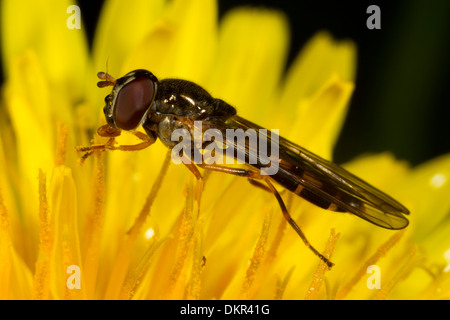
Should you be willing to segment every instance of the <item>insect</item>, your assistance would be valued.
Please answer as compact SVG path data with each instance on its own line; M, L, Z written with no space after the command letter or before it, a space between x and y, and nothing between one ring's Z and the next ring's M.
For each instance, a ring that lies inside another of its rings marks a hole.
M146 148L159 139L169 148L173 150L177 142L172 140L172 133L179 128L193 134L195 121L202 121L202 133L212 128L223 133L230 129L254 130L263 136L266 141L273 143L273 137L268 135L265 129L237 115L236 109L222 100L214 98L203 88L190 81L178 79L166 79L159 81L150 71L139 69L130 72L117 80L107 73L99 72L98 87L113 86L112 92L106 96L104 111L107 124L98 128L97 133L101 136L110 138L106 144L78 148L78 151L83 152L82 161L95 151L115 150L134 151ZM240 141L227 139L223 143L226 147L240 150L245 156L245 168L233 167L215 164L189 162L184 165L199 179L203 178L198 168L231 174L248 178L251 183L272 193L276 197L284 217L310 250L331 268L334 264L314 248L289 213L280 194L274 186L274 181L291 192L321 208L339 212L348 212L381 227L394 230L405 228L409 223L405 215L409 214L409 210L388 195L370 185L346 170L279 136L277 145L278 156L275 160L279 169L273 175L265 175L261 172L267 167L267 159L262 159L257 149L251 146L248 140ZM115 145L114 138L120 135L123 130L129 131L143 141L135 145ZM193 161L194 154L180 150L179 154ZM203 144L200 148L206 148L213 140ZM135 130L140 125L146 133ZM258 159L253 163L249 162L250 157Z

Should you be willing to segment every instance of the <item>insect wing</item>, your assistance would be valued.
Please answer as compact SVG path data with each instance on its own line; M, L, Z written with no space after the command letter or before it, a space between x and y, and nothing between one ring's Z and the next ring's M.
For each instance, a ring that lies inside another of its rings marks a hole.
M407 226L409 222L404 215L410 214L408 209L386 194L367 183L343 168L318 156L311 152L279 136L279 159L280 165L278 173L272 177L275 181L278 175L283 175L285 185L300 185L316 196L336 206L343 211L349 212L378 226L389 229L401 229ZM258 130L262 128L238 116L234 116L227 120L227 126L231 128L239 128L245 130L252 128ZM247 156L259 156L255 149L236 141L232 142L227 139L227 143L233 143L235 148L245 150ZM266 140L270 142L270 136L265 136Z

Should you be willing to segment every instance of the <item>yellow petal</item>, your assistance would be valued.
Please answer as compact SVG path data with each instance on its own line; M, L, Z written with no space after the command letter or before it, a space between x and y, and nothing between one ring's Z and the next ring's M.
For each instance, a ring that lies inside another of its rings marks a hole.
M86 297L93 300L97 283L97 276L101 276L103 275L98 273L100 254L100 246L104 216L105 196L105 163L104 154L94 155L94 168L92 174L92 181L91 192L88 211L85 217L85 225L81 247L83 255L84 275L86 290Z
M111 273L106 290L105 298L109 299L116 298L121 290L123 281L126 277L126 273L131 263L131 255L133 247L135 246L137 237L143 233L142 228L151 211L155 199L160 190L161 184L165 177L170 160L168 152L163 167L159 172L159 174L139 214L135 219L134 224L125 235L124 227L126 226L125 220L112 216L107 217L105 222L103 235L105 240L103 250L113 253L117 251L117 255L110 258L121 262L115 264L111 269ZM124 212L126 212L126 208L132 208L126 203L124 207Z
M410 177L406 182L402 194L408 197L408 202L404 204L411 209L411 218L414 219L415 237L418 242L424 240L428 237L434 238L434 234L438 229L447 227L448 223L448 214L450 211L450 200L448 196L450 193L450 154L446 154L423 164L416 168ZM437 248L428 248L433 251L437 250L443 254L444 250L450 247L450 240L440 241L434 242ZM433 241L429 242L429 246L433 245Z
M254 284L261 263L266 251L267 251L266 246L269 230L271 219L270 213L266 213L262 230L259 237L254 249L252 257L250 259L248 267L246 271L245 278L242 285L239 295L239 299L248 299L254 297L255 293L253 292L258 292L260 286ZM261 276L261 270L260 273Z
M54 227L50 222L50 212L48 202L47 191L46 174L41 170L39 170L39 220L40 228L39 255L36 263L34 277L33 299L47 299L51 298L50 289L50 277L52 273L51 266L51 255L54 243Z
M184 78L198 83L203 86L206 82L205 80L211 72L216 52L217 42L217 5L216 1L205 0L201 1L179 0L174 1L168 19L175 29L174 45L170 48L173 50L173 59L172 63L171 76L179 78ZM159 49L164 51L164 47ZM155 64L157 60L151 63Z
M12 269L12 260L11 253L12 247L7 210L4 202L2 194L2 190L0 188L0 280L2 284L0 288L0 299L9 299L10 297L12 287L10 277Z
M73 13L67 13L68 7L74 3L68 0L56 1L47 0L38 2L3 1L1 9L2 31L2 42L3 60L7 77L11 71L9 67L14 57L19 56L28 50L36 51L37 56L50 83L64 92L63 97L71 99L81 99L85 84L85 78L88 66L87 64L88 50L83 28L79 29L68 29L67 22Z
M23 57L14 57L11 62L9 79L6 83L5 96L5 101L15 133L15 144L11 150L12 154L17 152L17 158L13 172L17 172L21 180L18 191L23 199L28 199L17 206L21 208L19 216L23 227L29 231L29 237L24 237L19 240L25 247L34 248L38 238L37 230L31 226L37 225L36 209L38 205L37 199L38 189L37 177L39 168L48 172L52 166L54 157L54 126L52 120L52 112L49 100L49 89L44 73L33 51L28 51ZM37 253L33 250L29 250L25 256L27 263L34 263Z
M297 109L297 116L292 128L285 128L290 129L290 133L286 137L292 141L326 159L331 160L333 148L344 121L348 105L353 89L353 83L344 81L335 75L327 81L322 88L308 99L301 100Z
M224 100L233 105L241 115L255 122L263 118L262 114L274 111L273 101L284 65L288 44L288 27L286 17L280 12L261 9L238 8L227 14L220 25L219 44L217 59L211 72L211 78L207 86L215 96Z
M52 276L51 280L53 297L58 299L67 298L81 298L85 292L85 282L80 280L81 284L81 289L69 289L67 285L67 280L71 274L67 271L69 266L77 266L83 271L80 248L80 240L78 216L76 187L72 175L71 170L65 166L61 165L54 168L49 184L49 205L51 212L51 224L53 229L55 245L52 252L52 257L51 272Z
M345 285L340 288L338 292L337 299L342 299L346 297L346 296L361 279L365 275L367 274L367 268L377 263L379 259L386 255L387 252L401 239L405 232L405 230L394 233L385 243L380 246L372 256L368 259L366 261L360 268L355 270L351 279Z
M130 49L120 69L119 76L121 76L125 73L140 68L149 70L159 79L167 78L170 75L172 75L177 72L173 66L173 62L177 55L173 48L175 46L176 28L164 15L158 19L153 27L148 30L144 37L135 47Z
M32 299L31 295L33 286L33 278L29 268L24 262L20 254L14 250L12 253L12 272L10 276L11 289L12 293L11 298L14 299Z
M94 38L92 54L93 58L93 67L94 71L87 77L88 88L87 92L89 100L93 106L98 106L93 110L96 120L101 110L106 90L99 90L95 84L98 80L96 74L100 71L107 71L116 78L120 77L132 70L123 70L124 64L127 59L128 54L141 42L154 25L158 22L166 3L166 0L139 0L127 2L115 0L105 2L99 19Z
M153 261L153 256L155 252L164 241L153 241L135 268L135 269L130 272L129 273L122 287L121 292L119 298L121 299L149 299L153 298L151 295L147 298L146 294L148 290L152 287L152 283L147 280L150 277L146 277L148 269Z
M96 70L104 70L107 59L108 61L109 72L112 74L123 71L121 67L129 51L139 44L147 33L158 20L165 5L166 1L162 0L156 0L146 1L146 0L126 2L114 0L106 2L102 10L94 40L93 57Z
M15 175L17 170L16 165L9 156L11 151L14 147L14 143L12 139L8 139L6 133L4 136L6 139L3 139L3 134L4 134L6 130L0 136L0 170L3 174L0 175L0 196L2 199L4 206L12 212L17 212L17 207L16 199L14 195L14 190L8 186L12 185L13 181ZM0 108L4 108L4 105L1 105Z
M423 256L417 254L417 248L415 247L404 256L401 264L399 268L391 275L389 275L389 279L385 281L381 289L376 292L373 298L376 300L387 299L392 291L397 288L402 281L410 276L411 272L416 268L420 266L421 259L423 261ZM429 275L427 275L423 272L427 279L423 277L419 277L415 276L413 280L413 286L408 288L407 290L403 289L402 297L407 298L412 297L408 295L417 290L418 285L423 288L423 283L430 279ZM402 290L400 284L400 290Z
M137 68L148 69L161 79L168 77L182 78L193 81L205 86L205 80L210 73L217 46L217 6L216 1L196 1L176 0L168 5L165 14L160 16L151 27L147 29L145 36L130 52L122 69L123 74Z
M353 82L355 77L356 59L356 49L354 44L349 41L334 41L328 33L324 32L319 32L306 44L289 69L286 79L281 100L281 105L287 108L293 108L294 113L296 104L302 99L307 98L314 94L336 73L342 80Z
M206 259L203 255L203 245L202 232L198 232L195 236L194 250L193 251L191 261L191 268L189 280L186 286L186 294L184 298L188 300L196 299L200 299L200 295L202 291L202 286L201 288L202 280L201 275L204 267L206 263ZM201 222L197 228L201 231L204 226Z

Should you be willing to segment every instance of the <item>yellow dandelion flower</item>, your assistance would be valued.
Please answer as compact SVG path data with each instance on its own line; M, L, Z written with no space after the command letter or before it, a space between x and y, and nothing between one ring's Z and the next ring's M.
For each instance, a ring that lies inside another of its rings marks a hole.
M325 211L286 192L282 194L293 218L301 225L310 242L336 265L330 270L307 249L287 224L274 197L246 183L245 179L213 172L204 172L203 186L182 166L172 165L168 150L159 142L142 151L96 153L80 167L76 146L88 146L98 126L104 123L101 111L106 90L96 89L96 71L103 70L108 60L108 72L119 77L134 69L149 69L161 79L173 77L191 80L237 108L240 115L269 128L280 128L281 135L328 159L343 123L354 85L356 49L351 41L334 41L328 33L320 32L307 43L283 79L282 74L289 40L286 17L279 12L266 9L241 8L229 12L219 24L216 1L156 0L106 3L101 15L91 56L82 30L70 29L66 24L72 3L62 0L36 4L4 0L1 9L2 54L5 77L0 108L0 299L411 299L450 299L450 250L449 231L450 154L413 168L386 153L360 157L344 166L406 205L411 210L410 225L401 232L381 229L353 216ZM123 134L117 139L124 145L137 143L136 136ZM96 134L93 142L104 143Z

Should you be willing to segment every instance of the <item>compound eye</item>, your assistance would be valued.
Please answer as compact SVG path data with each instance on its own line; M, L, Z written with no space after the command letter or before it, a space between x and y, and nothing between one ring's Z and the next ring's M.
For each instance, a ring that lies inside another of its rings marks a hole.
M137 127L142 119L145 113L150 106L156 93L155 86L155 82L151 79L145 77L141 77L134 80L122 87L118 93L118 95L114 105L113 114L114 121L117 127L123 130L131 130Z

